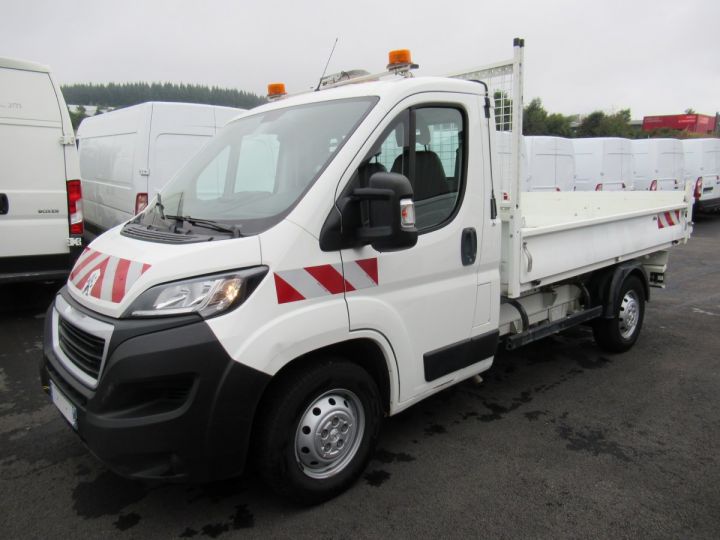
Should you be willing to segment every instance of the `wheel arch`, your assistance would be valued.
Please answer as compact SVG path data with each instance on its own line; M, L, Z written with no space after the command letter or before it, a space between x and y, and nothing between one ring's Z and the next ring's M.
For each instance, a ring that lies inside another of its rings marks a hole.
M639 261L633 260L616 265L591 277L589 287L594 305L603 305L603 318L613 318L616 311L616 302L620 289L627 278L631 276L635 276L641 281L646 302L650 302L650 289L649 280L645 268Z
M302 370L307 366L326 358L340 357L351 361L366 370L376 382L382 399L381 405L385 414L389 415L392 409L392 404L397 401L399 393L398 384L398 376L394 357L388 357L387 345L379 342L368 335L361 337L356 337L330 344L302 354L291 360L275 373L263 393L260 403L261 407L266 396L271 392L274 385L282 379Z

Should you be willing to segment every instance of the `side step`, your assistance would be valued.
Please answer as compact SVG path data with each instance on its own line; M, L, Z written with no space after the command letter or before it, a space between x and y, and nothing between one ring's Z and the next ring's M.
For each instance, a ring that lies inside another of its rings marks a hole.
M525 345L561 331L601 316L603 308L602 306L598 306L573 314L557 321L546 323L522 332L508 336L505 340L505 346L507 350L513 350Z

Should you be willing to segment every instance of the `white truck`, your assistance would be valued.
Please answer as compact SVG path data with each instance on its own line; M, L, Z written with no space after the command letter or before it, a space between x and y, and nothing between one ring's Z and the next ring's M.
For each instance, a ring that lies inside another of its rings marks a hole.
M356 481L371 457L383 417L395 414L433 394L490 368L498 345L514 348L577 324L591 323L599 346L615 353L629 349L639 337L651 286L663 286L669 248L690 238L690 192L520 192L517 171L522 105L522 40L516 40L514 59L449 77L413 77L408 51L392 54L388 72L336 83L321 90L277 99L228 124L162 191L139 217L100 236L83 254L47 314L42 382L55 404L92 452L116 472L134 478L210 479L240 474L249 459L274 490L303 503L316 503L340 493ZM496 201L497 158L494 147L496 124L491 103L498 79L512 84L503 89L512 100L514 181L508 201ZM432 141L454 142L444 166ZM245 153L265 144L278 149L259 158ZM222 186L210 198L207 184ZM257 184L259 172L269 181Z
M109 229L128 220L146 207L150 198L212 137L231 119L242 113L243 109L210 105L167 102L147 102L84 119L79 127L77 135L83 191L85 198L86 235L90 240Z
M684 153L684 163L686 179L695 182L695 199L694 212L705 211L714 211L720 209L720 139L714 138L704 138L700 139L688 139L682 141Z
M32 62L0 57L0 239L0 283L65 279L82 248L83 222L83 206L78 155L69 114L59 86L48 67Z
M594 191L627 190L633 190L633 151L632 140L615 137L599 137L597 138L581 138L572 140L575 153L576 179L575 188L579 191L596 190Z

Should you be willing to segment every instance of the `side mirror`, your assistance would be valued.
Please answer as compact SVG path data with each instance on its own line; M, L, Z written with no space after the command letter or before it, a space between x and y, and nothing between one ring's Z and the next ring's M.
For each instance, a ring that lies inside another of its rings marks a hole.
M378 251L391 251L409 248L416 244L418 234L415 225L415 216L412 187L408 179L401 174L382 172L377 172L370 177L368 187L360 188L347 192L337 201L337 207L332 210L321 231L320 248L325 251L352 248L370 244Z
M407 177L398 173L378 172L369 177L369 187L355 189L350 196L360 202L361 226L356 232L356 237L364 243L371 243L374 249L378 251L390 251L404 249L414 246L417 242L417 230L415 226L415 213L413 199L413 189Z

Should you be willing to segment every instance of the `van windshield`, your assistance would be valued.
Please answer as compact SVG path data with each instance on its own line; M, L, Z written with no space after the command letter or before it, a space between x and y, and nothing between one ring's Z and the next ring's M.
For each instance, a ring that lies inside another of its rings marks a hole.
M202 220L237 228L242 236L262 232L282 220L309 189L377 101L376 96L321 102L279 109L247 116L228 125L195 156L161 191L162 208L149 208L140 218L140 224L156 227L184 217L186 225L194 222L193 233L212 235L212 230L203 229Z

